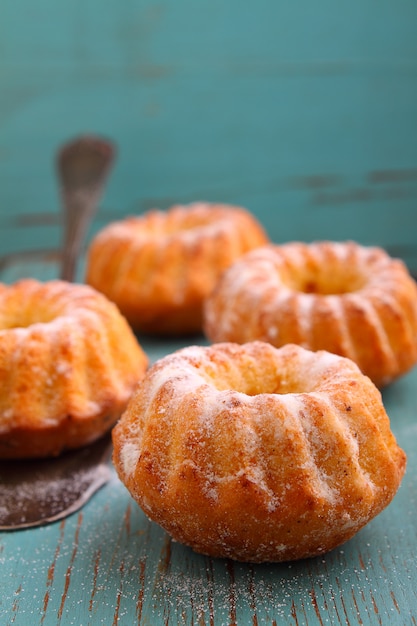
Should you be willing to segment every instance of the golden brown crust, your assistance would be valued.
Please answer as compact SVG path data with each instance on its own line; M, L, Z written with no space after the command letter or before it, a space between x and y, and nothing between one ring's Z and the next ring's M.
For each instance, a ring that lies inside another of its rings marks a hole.
M166 211L151 211L141 216L128 218L108 225L93 240L88 252L86 281L114 301L135 329L157 334L189 334L201 331L202 317L202 301L213 288L222 271L244 253L267 242L267 237L262 227L252 215L242 208L215 204L196 203L186 206L175 206Z
M113 432L115 466L120 478L147 515L162 526L177 540L205 554L253 562L299 559L324 553L346 541L383 509L395 495L405 470L406 457L395 441L377 387L349 360L323 351L314 353L293 344L277 349L266 343L254 342L243 345L229 344L186 348L160 360L148 371Z
M0 458L27 458L54 456L66 449L75 448L91 442L109 430L122 413L135 386L146 370L147 358L126 322L115 305L90 287L57 281L43 283L28 278L0 290L0 374L3 390L0 399Z
M265 246L244 256L225 272L205 304L204 325L206 334L212 342L227 341L242 343L254 340L268 341L277 347L292 342L313 350L323 349L353 359L378 387L382 387L409 370L417 361L417 287L401 260L393 259L380 248L364 247L352 242L317 242L310 244L294 242L286 244Z

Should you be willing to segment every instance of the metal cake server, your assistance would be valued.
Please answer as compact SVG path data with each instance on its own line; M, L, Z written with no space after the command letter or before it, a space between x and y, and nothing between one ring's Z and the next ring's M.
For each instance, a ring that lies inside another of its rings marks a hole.
M111 473L109 465L111 450L111 437L109 433L96 442L77 450L69 451L56 458L28 460L0 461L0 530L13 530L46 524L63 518L80 509L98 489L110 479ZM115 148L110 141L91 136L82 136L62 146L57 156L57 167L61 190L64 218L64 237L61 274L62 279L70 281L75 280L77 261L86 231L96 210L115 157Z

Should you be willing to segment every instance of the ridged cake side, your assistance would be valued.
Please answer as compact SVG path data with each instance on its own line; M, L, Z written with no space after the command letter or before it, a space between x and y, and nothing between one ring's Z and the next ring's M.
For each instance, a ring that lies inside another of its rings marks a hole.
M89 287L57 281L42 283L27 278L0 291L0 370L3 392L0 396L0 458L48 456L58 454L64 449L86 444L109 430L125 408L135 386L147 368L147 359L127 323L113 304Z
M205 554L248 561L278 561L308 557L323 553L346 541L388 504L396 493L405 469L405 455L395 442L378 390L351 361L325 352L312 353L292 344L278 350L260 341L239 346L235 344L218 344L208 348L189 347L161 360L150 369L138 388L121 420L113 431L115 465L121 479L148 516L162 526L177 540Z
M266 246L245 255L224 273L213 293L206 302L204 326L207 335L212 342L228 341L242 343L254 340L268 341L276 346L294 343L313 350L324 349L352 359L380 388L406 372L417 362L417 287L401 260L393 259L381 249L364 247L354 243L319 242L308 244L295 242L278 246Z
M128 218L108 225L94 238L88 251L86 281L115 302L134 328L159 334L191 333L201 331L202 319L202 301L214 286L223 270L244 253L267 242L267 237L262 227L252 215L242 208L215 204L196 203L186 206L175 206L166 211L151 211L141 216Z

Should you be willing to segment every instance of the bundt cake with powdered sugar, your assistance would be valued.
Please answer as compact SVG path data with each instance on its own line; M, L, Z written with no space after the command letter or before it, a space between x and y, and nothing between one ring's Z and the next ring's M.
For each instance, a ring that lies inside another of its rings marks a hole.
M194 203L186 206L177 205L166 211L150 211L140 216L132 217L109 224L96 235L89 248L87 258L86 281L116 303L135 330L161 335L180 335L201 332L202 324L202 302L214 286L223 270L244 253L267 242L268 238L259 222L245 209L222 204Z
M113 431L114 463L120 478L147 516L162 526L175 539L204 554L252 562L293 560L322 554L348 540L391 502L405 472L406 456L396 443L378 389L351 360L324 351L312 352L294 344L278 349L265 342L252 342L242 345L226 343L205 347L190 346L163 358L153 365L139 384L123 416Z
M228 341L242 343L254 340L267 341L277 347L292 342L312 350L323 349L350 358L381 388L412 368L417 361L417 286L403 262L392 258L381 248L362 246L354 242L323 242L308 243L295 242L279 245L268 245L246 254L225 271L214 290L205 302L204 325L206 335L213 342Z
M133 389L146 370L148 360L126 321L113 303L90 287L59 281L39 282L33 279L23 279L13 285L0 285L0 374L2 385L0 397L0 459L29 458L55 456L67 449L76 448L91 442L110 430L125 408Z

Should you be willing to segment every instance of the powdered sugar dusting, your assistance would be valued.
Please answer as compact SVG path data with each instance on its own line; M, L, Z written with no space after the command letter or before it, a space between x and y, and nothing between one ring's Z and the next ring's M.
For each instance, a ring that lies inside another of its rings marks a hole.
M364 405L352 397L361 390L344 382L360 382L360 372L350 361L324 351L313 353L293 344L276 350L269 343L256 342L249 344L218 344L205 348L195 346L181 350L156 363L140 387L143 415L139 416L119 455L125 474L137 473L134 495L149 516L159 522L175 538L209 554L258 560L285 558L289 555L320 553L338 537L342 538L361 526L374 514L381 488L373 483L373 476L362 469L359 442L350 425L367 418ZM398 474L392 474L386 486L388 497L393 495ZM242 532L242 516L248 518L248 531Z
M124 474L127 477L131 476L133 473L137 464L140 454L140 448L138 444L134 442L130 441L126 441L122 447L120 452L121 458L122 469Z
M235 341L241 343L257 339L266 340L277 346L292 342L314 350L322 348L341 354L353 360L379 386L383 386L411 368L417 359L417 290L405 267L389 257L382 249L361 246L352 242L334 242L325 241L306 244L299 242L265 246L247 254L224 273L215 290L207 301L205 309L205 330L211 341ZM370 348L363 349L366 342Z

